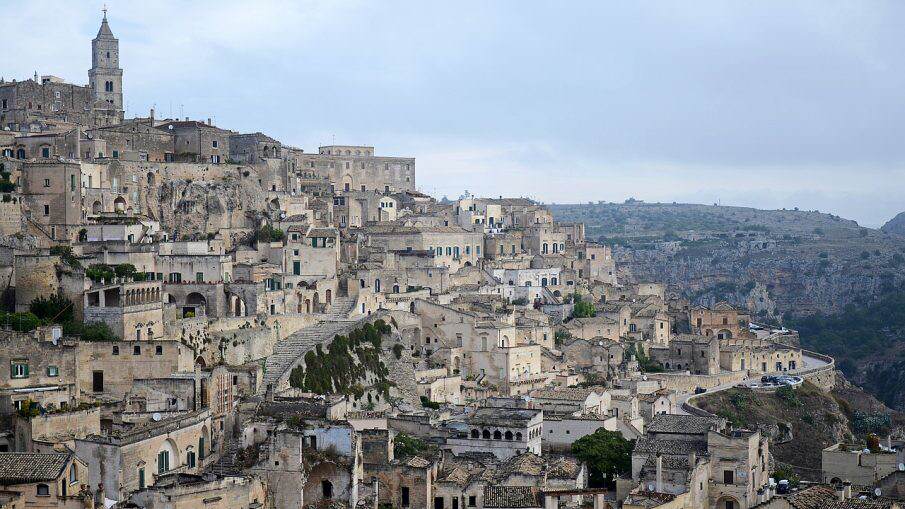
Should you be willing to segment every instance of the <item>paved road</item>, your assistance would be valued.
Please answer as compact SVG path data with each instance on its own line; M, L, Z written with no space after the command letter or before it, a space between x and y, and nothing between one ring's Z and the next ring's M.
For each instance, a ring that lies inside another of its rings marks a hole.
M802 360L803 368L793 371L787 372L787 374L794 375L799 372L825 366L829 363L828 362L805 354L803 354ZM718 392L741 384L748 385L755 383L760 383L760 379L762 375L759 375L750 377L738 382L733 382L724 384L707 389L707 394ZM684 405L690 397L695 395L692 393L680 393L677 397L677 413L685 415L689 414L684 409Z

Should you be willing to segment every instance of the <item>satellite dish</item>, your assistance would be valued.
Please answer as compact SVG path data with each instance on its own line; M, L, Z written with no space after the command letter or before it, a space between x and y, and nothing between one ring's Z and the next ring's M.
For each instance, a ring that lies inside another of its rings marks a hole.
M879 488L877 488L874 490L874 494L876 497L880 497L881 495L881 489Z
M156 422L161 420L162 417L160 413L158 412L156 412L152 414L152 420Z
M898 470L901 471L905 471L905 463L899 463L898 466Z

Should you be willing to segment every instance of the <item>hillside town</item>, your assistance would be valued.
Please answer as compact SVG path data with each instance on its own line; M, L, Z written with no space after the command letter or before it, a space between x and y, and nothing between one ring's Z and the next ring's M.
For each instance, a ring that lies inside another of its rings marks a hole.
M263 132L237 132L203 119L125 116L123 78L127 68L105 11L91 49L87 86L49 75L0 82L0 276L4 283L0 316L0 508L195 508L672 509L899 508L905 506L905 442L886 435L874 443L837 443L822 451L820 472L797 472L794 487L772 452L776 430L749 429L697 406L698 399L729 389L780 395L807 386L828 393L836 383L835 359L802 348L796 331L756 320L748 311L722 302L702 308L661 282L622 277L609 246L586 239L584 224L556 221L545 204L505 194L439 200L417 190L415 157L385 155L370 145L328 145L309 150L285 144Z

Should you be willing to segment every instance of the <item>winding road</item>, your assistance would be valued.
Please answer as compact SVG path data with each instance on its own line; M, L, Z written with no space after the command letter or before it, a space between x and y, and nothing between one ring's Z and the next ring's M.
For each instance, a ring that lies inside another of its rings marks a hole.
M784 372L783 374L795 375L828 365L830 363L823 360L809 355L803 351L802 358L803 366L799 369L792 371ZM741 381L732 382L709 388L705 394L710 394L740 385L750 385L754 383L760 383L760 379L763 374L747 378ZM677 407L676 414L689 415L685 408L685 403L692 397L697 396L693 393L680 393L677 397Z

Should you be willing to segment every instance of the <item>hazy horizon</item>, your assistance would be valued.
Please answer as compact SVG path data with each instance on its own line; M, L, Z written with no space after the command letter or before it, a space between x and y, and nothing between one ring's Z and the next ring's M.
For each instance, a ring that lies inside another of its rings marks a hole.
M418 188L437 197L457 197L466 190L482 196L528 196L547 203L621 202L630 197L650 202L680 202L825 211L875 228L905 209L905 136L902 94L905 69L899 53L904 41L905 4L890 2L606 2L543 3L506 1L435 4L416 2L178 2L169 0L145 4L108 0L109 25L120 43L127 114L145 116L153 105L160 116L212 119L218 126L243 132L260 131L308 151L329 143L374 145L378 154L416 157ZM8 56L0 73L7 80L50 74L81 84L87 83L91 40L98 30L103 2L0 1L19 21L5 25Z

